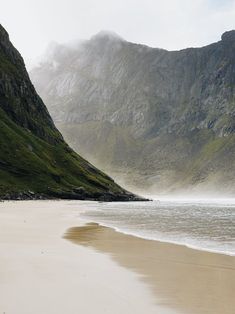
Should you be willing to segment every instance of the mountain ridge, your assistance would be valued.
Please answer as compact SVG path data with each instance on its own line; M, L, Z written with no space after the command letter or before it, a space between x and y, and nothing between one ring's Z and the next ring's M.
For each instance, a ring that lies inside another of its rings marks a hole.
M231 193L235 192L233 175L235 171L235 165L232 157L234 153L235 111L234 89L235 83L235 49L234 30L223 33L221 41L199 48L189 48L177 51L169 51L124 41L117 42L103 41L88 41L73 51L58 58L56 69L50 68L46 62L31 72L32 79L43 98L48 103L48 107L56 124L72 146L100 167L129 186L140 188L144 184L154 192L167 191L172 192L184 189L194 190L197 186L206 187L210 190L218 190L222 193ZM98 150L92 149L97 142Z

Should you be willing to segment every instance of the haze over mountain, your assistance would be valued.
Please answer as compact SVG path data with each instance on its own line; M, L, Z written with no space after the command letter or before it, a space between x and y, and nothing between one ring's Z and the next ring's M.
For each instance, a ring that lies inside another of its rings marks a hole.
M208 193L231 194L235 192L235 89L235 31L229 31L222 35L221 41L201 48L191 48L178 51L169 51L128 42L113 33L101 32L86 41L73 46L55 44L48 57L29 73L37 90L45 102L58 128L74 149L126 185L142 190L156 192L202 191Z
M28 76L22 57L9 40L8 34L0 24L0 142L0 199L14 199L46 197L53 197L77 199L120 200L131 200L136 197L124 190L119 186L109 177L97 169L73 151L64 141L62 136L56 128L44 104L41 99L37 94Z

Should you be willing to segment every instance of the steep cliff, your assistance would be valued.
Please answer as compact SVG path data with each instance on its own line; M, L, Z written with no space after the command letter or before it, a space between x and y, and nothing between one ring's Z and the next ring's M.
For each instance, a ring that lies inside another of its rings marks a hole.
M97 169L73 151L64 141L62 136L56 128L46 108L41 99L37 94L28 76L22 57L9 40L8 34L0 24L0 199L18 199L54 197L78 199L123 200L135 199L135 196L123 190L120 186L116 185L112 179Z
M56 124L70 144L97 165L127 184L139 188L143 186L154 191L178 191L183 189L215 191L229 194L235 192L235 135L235 31L223 33L221 41L201 48L191 48L178 51L168 51L130 43L111 33L102 32L75 47L62 45L54 46L50 56L31 72L32 80L45 101Z

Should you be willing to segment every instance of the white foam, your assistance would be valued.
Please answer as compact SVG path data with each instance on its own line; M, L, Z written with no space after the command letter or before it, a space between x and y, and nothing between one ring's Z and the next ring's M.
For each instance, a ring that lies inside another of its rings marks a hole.
M92 221L104 226L112 228L118 232L149 240L182 245L193 249L226 255L235 256L235 239L233 239L235 204L231 200L226 199L211 203L204 200L193 202L189 200L182 199L175 202L167 200L163 201L129 203L125 204L121 203L117 203L95 204L86 210L83 215L86 221ZM174 219L169 221L169 229L167 224L163 225L149 226L149 218L158 221L162 214L167 215L167 220L171 217L176 218L178 225L176 229L171 229L175 222ZM191 233L190 227L185 233L184 229L188 222L192 222L192 229L203 229L199 232ZM136 221L136 229L133 222L137 215L141 215L142 221ZM226 217L226 226L220 227L220 223ZM189 216L182 220L182 212L188 214L189 212ZM208 228L213 232L209 235L206 233ZM197 218L201 220L197 227ZM222 228L227 229L224 235ZM130 226L128 221L132 221ZM181 221L182 223L182 231L181 229ZM230 212L233 215L230 217Z
M90 219L82 217L82 220L86 222L87 223L93 222L98 224L98 225L110 228L116 231L117 232L122 233L126 235L129 235L137 237L143 239L152 241L156 241L164 243L168 243L178 245L184 246L192 249L214 253L220 254L224 255L235 256L235 252L228 251L220 249L214 249L197 245L198 244L189 244L189 243L178 240L173 241L173 240L154 237L153 237L146 235L130 230L124 230L123 228L117 227L111 224L102 222L94 219L92 217L92 222Z

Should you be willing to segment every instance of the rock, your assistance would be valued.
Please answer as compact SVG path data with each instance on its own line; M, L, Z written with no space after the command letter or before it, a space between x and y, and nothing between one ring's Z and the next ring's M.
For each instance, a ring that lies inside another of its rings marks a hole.
M224 33L223 33L221 37L222 41L227 42L231 42L235 41L235 30L230 30L232 31L228 31Z

